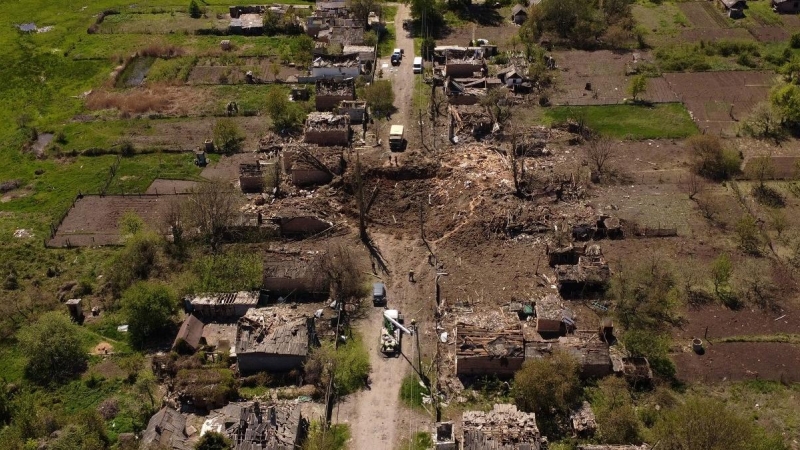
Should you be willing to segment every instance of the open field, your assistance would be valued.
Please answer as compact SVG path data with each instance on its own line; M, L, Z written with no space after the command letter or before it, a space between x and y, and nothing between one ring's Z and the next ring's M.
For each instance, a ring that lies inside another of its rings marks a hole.
M666 103L651 107L632 105L587 106L565 106L548 108L545 112L546 120L552 123L562 122L568 119L582 118L588 127L602 134L619 139L627 138L638 139L677 138L687 137L698 132L686 109L679 103Z

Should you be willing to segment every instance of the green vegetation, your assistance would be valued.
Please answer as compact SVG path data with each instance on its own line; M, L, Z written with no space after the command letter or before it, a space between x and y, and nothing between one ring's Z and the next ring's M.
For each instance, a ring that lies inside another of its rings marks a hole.
M740 172L741 158L736 152L726 146L718 136L708 134L693 136L686 142L694 155L694 170L697 174L712 180L720 181L725 180Z
M223 434L215 432L207 432L200 438L195 447L196 450L227 450L232 448L232 442Z
M402 449L415 450L427 450L433 448L434 444L430 433L426 432L417 432L410 438L406 438L401 441L398 448Z
M570 119L574 120L579 118L591 129L605 136L622 139L639 139L682 138L697 134L697 128L685 107L679 103L657 104L652 107L629 105L562 107L553 107L545 110L545 121L550 124L564 122Z
M303 116L303 112L297 104L289 101L282 88L272 86L266 94L266 112L272 123L272 130L280 133L296 129L302 124Z
M560 421L565 421L570 411L580 401L582 396L581 383L579 377L579 363L571 354L556 351L550 358L539 358L525 361L521 369L514 374L513 394L516 404L521 410L536 413L538 417L544 418L539 425L543 432L556 430Z
M332 375L336 395L343 396L354 392L366 386L370 368L369 355L361 336L354 332L351 337L344 343L339 345L337 349L332 342L325 342L319 347L314 349L305 363L304 368L307 380L316 385L324 391L327 387Z
M130 341L136 348L142 348L150 344L152 339L160 334L171 322L171 318L176 311L178 303L177 296L170 288L162 284L151 282L140 282L133 285L122 294L121 304L129 326Z
M86 353L81 341L78 327L70 321L69 317L57 312L50 312L42 315L37 322L20 331L18 338L22 351L29 357L25 373L28 378L42 385L62 383L82 372L86 368L87 360Z
M589 389L589 397L598 422L599 437L601 442L609 444L626 444L642 442L641 425L634 408L633 400L629 392L627 383L623 378L615 377L610 377L601 380L596 388Z
M775 333L777 334L763 335L739 335L720 338L708 339L714 343L746 342L764 342L781 343L800 344L800 334Z
M244 134L236 123L230 119L218 119L215 124L213 132L214 139L214 143L218 151L224 154L231 154L239 152L245 138Z
M420 384L421 382L419 378L414 372L404 377L400 388L400 398L403 403L412 408L422 408L423 395L428 395L427 389Z
M394 106L394 93L392 83L388 80L378 80L364 88L363 96L375 117L380 118L387 117L396 109Z
M314 421L311 424L308 436L302 447L305 450L345 450L347 447L347 443L350 439L350 430L347 424L336 424L326 427L322 422Z

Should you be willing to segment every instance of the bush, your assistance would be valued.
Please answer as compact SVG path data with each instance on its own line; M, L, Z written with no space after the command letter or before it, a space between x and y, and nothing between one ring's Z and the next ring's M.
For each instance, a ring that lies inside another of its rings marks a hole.
M618 377L609 377L599 382L597 388L591 390L592 405L597 418L600 441L607 444L617 444L638 443L642 441L640 429L641 424L638 418L625 380Z
M88 359L86 351L82 347L78 326L72 323L68 317L57 312L49 312L42 315L38 321L21 330L17 336L21 350L29 357L26 367L26 376L38 384L63 383L86 369Z
M232 442L223 434L211 431L204 434L197 443L195 447L196 450L228 450L232 448Z
M378 80L364 88L364 99L375 117L388 117L395 109L394 104L394 94L391 81L386 80Z
M231 119L218 119L213 130L215 147L225 154L231 154L239 152L243 143L245 136L237 124Z
M525 361L522 367L514 376L513 393L517 406L523 411L536 413L538 417L553 419L553 422L542 426L543 430L548 428L553 429L559 420L565 419L569 412L581 399L581 386L579 376L579 363L572 355L562 352L556 352L549 358L534 359Z
M312 351L304 366L304 371L309 382L324 390L327 386L330 379L332 367L336 395L343 396L357 391L365 386L371 369L368 353L360 335L354 333L351 338L345 344L341 344L337 350L332 343L327 342Z
M655 259L648 263L627 271L619 270L612 279L608 295L616 302L616 316L622 326L627 329L656 329L667 325L676 321L676 312L682 301L682 295L674 273L664 260Z
M654 373L659 376L666 379L672 379L675 375L675 366L668 356L671 340L667 333L661 334L647 330L640 329L626 331L621 340L625 347L632 356L638 356L647 358Z
M761 255L761 238L759 234L758 226L754 218L748 214L746 214L738 221L735 228L739 241L739 245L742 251L752 255Z
M687 142L694 155L695 160L694 165L695 172L704 177L717 181L726 180L740 171L741 157L735 152L725 147L719 137L714 135L697 135L689 138Z
M184 398L190 400L196 407L211 409L221 407L238 396L233 372L229 369L211 368L201 368L199 369L183 369L178 372L175 378L175 389L183 394Z
M790 47L796 49L800 48L800 33L795 33L791 35L789 43Z
M189 7L189 13L190 17L195 18L200 18L202 15L202 11L196 0L191 0Z
M122 250L113 257L108 268L109 287L114 295L118 296L135 281L147 279L157 267L158 250L162 242L160 236L147 232L140 232L128 238Z

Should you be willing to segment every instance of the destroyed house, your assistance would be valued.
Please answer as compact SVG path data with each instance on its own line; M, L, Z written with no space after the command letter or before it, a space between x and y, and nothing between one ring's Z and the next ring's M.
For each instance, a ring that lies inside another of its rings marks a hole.
M599 291L604 289L611 277L611 271L598 245L591 245L586 247L584 254L578 257L578 263L573 265L557 265L555 268L556 276L561 294L565 297L570 297L579 296L585 292Z
M238 318L244 316L248 310L257 306L259 301L259 291L238 291L240 292L216 293L207 293L189 296L184 299L186 310L201 317L213 320L220 320Z
M448 103L452 105L473 105L479 102L482 97L485 96L488 90L502 85L497 79L484 77L480 78L470 78L456 79L449 76L443 84L444 93L448 98Z
M175 410L168 407L164 407L151 417L147 427L143 433L141 443L141 447L146 450L190 450L195 447L187 442L188 438L186 431L186 421L185 417Z
M188 315L183 322L173 343L172 349L182 353L193 353L199 349L202 343L203 330L205 325L202 321L193 315Z
M584 378L601 378L612 374L612 364L608 344L597 340L585 339L575 336L564 337L559 338L558 347L567 353L575 357L579 363L580 371L580 375Z
M476 411L466 411L462 414L463 430L463 450L541 450L543 440L536 423L535 414L519 411L515 405L507 404L495 404L490 412Z
M448 130L448 137L452 142L457 143L465 140L469 138L475 139L479 139L492 132L494 129L495 124L491 116L483 106L477 105L448 105L448 111L450 120Z
M262 35L264 32L262 15L257 13L247 13L231 19L229 27L230 34L257 35Z
M470 325L462 324L457 324L456 328L455 347L456 359L455 363L457 376L463 376L488 375L492 374L502 377L510 377L521 367L525 357L524 338L520 327L510 328L503 330L491 331Z
M558 295L550 294L536 301L534 308L536 331L543 335L563 335L575 328L575 319L573 311L565 307L561 298Z
M245 163L239 165L239 181L242 192L247 193L255 193L263 191L265 183L265 174L263 169L259 163Z
M281 403L268 405L257 402L232 402L223 408L211 411L203 424L201 433L212 432L221 433L230 439L233 450L296 450L302 442L308 429L308 422L302 415L298 404Z
M624 237L621 220L619 218L602 215L592 223L586 223L574 226L572 233L574 240L583 241L602 239L606 238L611 239L620 239Z
M353 78L349 78L341 81L323 79L316 82L316 86L315 103L317 111L332 111L336 109L342 101L353 101L356 97L356 93Z
M376 51L375 47L362 45L344 45L342 50L343 54L357 54L360 61L362 65L366 63L371 63L375 61L376 57L375 51ZM370 69L362 69L367 71Z
M525 77L521 74L519 70L512 66L498 73L497 77L499 81L509 87L521 84L525 81Z
M312 112L307 115L304 131L304 142L325 146L348 146L350 141L350 135L351 133L349 116L322 112Z
M317 78L352 78L357 77L360 73L360 64L357 53L352 54L332 55L316 55L312 63L311 72L312 77Z
M473 49L460 50L450 49L445 51L445 60L444 69L442 73L444 77L453 77L460 78L477 76L481 77L486 75L486 65L483 56L483 50L479 49Z
M299 187L303 187L326 184L330 182L334 176L342 174L345 166L343 157L344 147L325 147L310 145L300 145L284 148L283 155L283 167L291 183Z
M353 26L335 26L331 27L330 32L329 43L341 45L343 47L346 45L364 45L364 27L359 25L355 25Z
M238 322L235 349L239 371L243 373L249 373L261 371L280 372L287 372L294 369L300 369L309 353L310 347L316 343L316 337L313 317L299 316L287 307L269 307L249 310Z
M337 112L340 114L349 116L351 124L366 124L367 120L367 106L366 101L356 100L344 100L339 103Z
M274 302L282 298L289 301L320 300L328 299L329 291L329 285L315 269L317 262L316 257L312 258L308 255L295 255L273 252L269 252L265 260L264 267L263 289L268 296L270 302Z

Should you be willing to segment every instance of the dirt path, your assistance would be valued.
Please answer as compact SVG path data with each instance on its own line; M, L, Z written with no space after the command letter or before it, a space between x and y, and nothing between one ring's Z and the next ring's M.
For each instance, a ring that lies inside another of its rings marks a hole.
M394 450L399 442L417 432L430 431L431 419L423 414L407 409L399 399L400 386L405 375L412 371L410 361L417 363L417 352L414 339L403 335L402 348L403 355L396 358L385 358L379 351L378 344L382 320L383 308L373 308L365 319L358 322L358 329L364 339L370 353L372 369L371 376L371 389L357 393L339 404L334 416L334 422L350 424L352 437L349 448L355 450ZM424 249L415 242L395 239L376 231L372 234L376 244L386 260L389 273L378 274L387 287L388 308L399 309L406 317L407 325L412 318L417 319L421 330L421 339L427 339L426 331L431 327L432 308L425 308L431 305L433 283ZM408 280L408 270L414 270L419 282L411 284Z
M398 8L395 18L396 47L405 51L400 66L392 66L390 62L390 54L380 59L378 67L383 70L383 77L392 82L395 99L394 103L397 110L391 117L391 124L405 124L407 139L411 125L411 117L410 113L413 95L413 84L416 79L412 69L414 56L414 41L402 27L403 21L411 18L410 9L406 4L394 4ZM389 127L386 127L385 134L382 138L387 140Z

